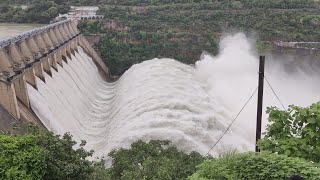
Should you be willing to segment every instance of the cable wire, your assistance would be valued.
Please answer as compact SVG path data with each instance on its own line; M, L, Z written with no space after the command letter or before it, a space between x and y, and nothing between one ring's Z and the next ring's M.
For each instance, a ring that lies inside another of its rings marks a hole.
M250 101L256 92L257 92L258 88L258 86L250 97L242 107L238 114L236 116L228 127L225 131L216 142L210 149L206 154L204 157L206 157L210 152L219 142L221 140L231 127L235 121L247 105Z
M275 91L266 77L265 75L264 77L265 79L272 91L281 105L282 106L285 111L286 109L279 97Z

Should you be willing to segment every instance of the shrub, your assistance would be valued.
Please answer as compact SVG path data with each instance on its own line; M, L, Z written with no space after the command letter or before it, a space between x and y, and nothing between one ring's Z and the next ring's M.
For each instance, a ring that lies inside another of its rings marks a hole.
M247 179L258 180L272 180L287 179L293 175L299 175L309 180L316 180L320 179L320 169L313 164L302 159L296 158L288 157L284 155L280 155L264 153L245 153L243 154L239 154L227 156L212 160L208 160L204 162L198 166L198 170L188 179L191 180L206 180L210 179L217 180L243 180Z
M48 179L46 180L55 179L76 179L80 180L89 178L93 171L92 162L85 159L92 154L92 152L88 152L82 148L85 144L84 140L80 145L80 148L76 149L72 147L77 143L72 140L72 136L66 133L65 135L61 137L50 132L36 128L32 128L32 131L27 134L22 136L18 135L0 134L0 179Z
M192 174L196 170L196 166L200 164L203 160L203 158L200 154L196 152L192 152L189 154L180 151L175 147L170 145L169 141L152 140L148 144L140 140L132 144L130 149L121 149L112 151L109 155L113 158L113 162L112 166L109 170L111 180L112 179L121 179L125 180L138 179L136 180L145 179L165 179L167 180L172 179L177 180L181 179L185 179Z
M264 139L259 142L259 146L262 150L269 151L280 154L284 154L291 157L298 157L306 159L315 162L320 163L320 135L319 131L320 125L320 103L315 103L308 107L299 107L293 105L289 106L288 110L284 111L274 107L268 108L267 113L269 114L269 118L270 124L267 129L267 133Z

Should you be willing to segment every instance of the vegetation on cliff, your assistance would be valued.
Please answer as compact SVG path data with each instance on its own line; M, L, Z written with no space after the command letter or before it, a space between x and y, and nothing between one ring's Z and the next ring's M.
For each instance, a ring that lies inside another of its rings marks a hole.
M206 51L212 54L216 54L219 48L217 43L223 34L241 31L251 36L255 36L258 40L259 50L263 50L272 49L272 47L261 42L270 41L313 41L320 38L320 34L317 30L320 25L319 3L311 0L302 0L286 1L282 0L266 1L259 0L253 1L244 0L238 1L189 1L179 0L167 2L168 1L120 1L106 0L107 5L102 4L99 9L99 13L105 16L106 20L102 22L95 22L89 21L80 25L80 29L87 35L97 35L104 36L101 42L97 45L97 49L114 74L120 75L133 64L149 59L157 57L166 57L173 58L188 64L192 64L198 60L202 52ZM109 47L108 51L105 47Z
M60 13L65 13L69 11L70 7L66 5L63 1L59 0L54 1L46 0L31 0L26 2L24 1L6 1L6 0L0 2L0 22L6 22L29 23L40 23L47 24ZM22 5L26 5L28 7L26 8L22 8L21 4Z
M113 75L120 75L134 64L154 58L161 58L166 57L173 58L187 64L192 64L197 60L192 58L198 58L204 49L212 53L216 53L217 47L217 42L210 36L208 36L205 43L198 44L197 35L190 33L177 33L174 35L171 33L153 33L138 31L133 36L134 40L127 39L130 35L127 33L110 32L104 35L97 47L98 50ZM180 39L187 39L184 41ZM124 42L126 41L132 41L130 42Z
M102 22L88 22L80 25L81 30L87 35L106 35L97 48L114 75L120 75L133 64L156 57L166 57L173 58L188 64L193 63L198 60L203 50L215 55L218 51L218 42L223 33L241 31L254 36L258 38L259 50L264 50L273 48L261 42L278 40L289 41L313 41L320 38L320 34L317 30L320 26L320 1L308 0L272 0L268 1L262 0L233 0L229 1L205 0L175 0L171 1L155 0L138 0L134 1L122 0L51 0L17 0L13 1L5 0L0 2L0 22L48 23L60 13L67 13L71 5L92 5L99 6L99 13L105 16L106 20ZM107 52L105 47L109 47L114 44L117 48L110 48ZM19 5L26 5L27 9L22 9Z

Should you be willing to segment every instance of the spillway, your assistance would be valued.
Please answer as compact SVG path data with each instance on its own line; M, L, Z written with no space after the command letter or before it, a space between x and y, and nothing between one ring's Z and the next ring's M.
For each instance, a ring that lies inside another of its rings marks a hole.
M207 58L200 62L194 67L180 63L172 59L153 59L132 66L129 70L125 72L117 82L110 83L106 82L100 77L97 67L89 56L79 46L75 54L68 58L66 64L63 60L62 66L58 65L58 72L51 68L52 76L45 73L45 82L37 78L38 91L28 84L31 107L47 128L55 133L60 134L70 132L77 141L87 140L87 149L93 149L97 157L106 156L113 148L128 147L133 142L140 139L147 141L152 139L171 140L178 148L188 152L194 150L204 155L217 141L228 127L239 110L255 89L257 84L257 59L250 51L251 47L249 42L243 34L238 34L221 41L221 54L214 59ZM256 98L253 98L247 108L223 138L209 154L214 155L231 150L247 151L254 150L255 126L255 109ZM313 94L308 90L309 84L300 89L310 94L310 98L306 98L305 105L319 98L318 93ZM278 84L284 84L274 71L277 68L271 68L270 80ZM286 79L285 91L293 87L297 82ZM278 105L274 99L266 98L266 105ZM267 87L265 94L270 97L271 91ZM319 86L311 92L318 92ZM287 101L286 106L290 103L295 101ZM230 64L229 60L237 60Z
M45 73L46 83L37 78L38 91L29 85L28 89L32 108L48 129L59 134L70 132L76 140L87 140L87 149L95 149L95 156L105 156L114 148L127 147L136 140L141 139L147 141L151 139L169 139L180 148L188 151L195 150L204 154L215 142L228 125L227 116L219 106L211 102L209 96L205 90L205 86L196 79L194 68L171 59L154 59L132 66L116 83L108 83L102 80L95 65L79 46L79 52L65 63L58 67L58 73L52 68L52 77ZM225 148L233 144L243 150L250 150L250 143L242 138L229 133L229 143L222 143L218 148Z

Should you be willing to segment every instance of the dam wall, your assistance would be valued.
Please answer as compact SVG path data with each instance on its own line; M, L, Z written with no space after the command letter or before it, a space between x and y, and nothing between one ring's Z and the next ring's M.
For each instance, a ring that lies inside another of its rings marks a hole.
M27 84L31 85L33 88L38 89L38 84L37 79L41 79L45 83L47 75L52 76L54 70L59 73L58 65L62 67L70 61L72 55L78 52L79 48L92 59L102 75L107 80L109 76L109 71L99 56L80 32L73 21L69 20L66 20L43 27L32 30L16 36L5 39L0 42L0 107L2 110L3 119L8 119L8 113L16 120L20 120L32 122L41 123L37 116L33 112L30 106L30 100L27 88Z
M231 108L225 102L225 92L226 83L230 84L230 78L225 81L220 79L225 72L219 65L200 72L208 71L214 75L209 74L203 77L196 68L167 58L147 60L142 63L134 65L123 74L117 81L107 83L99 73L109 77L108 69L102 63L96 52L89 46L87 41L77 30L72 22L66 21L53 27L64 26L63 30L47 30L40 34L41 39L36 32L32 39L38 51L33 50L27 38L20 40L26 44L14 42L12 47L8 44L4 46L1 61L5 66L1 65L2 70L0 114L7 113L19 121L26 121L37 122L55 134L62 135L68 131L76 142L86 141L86 150L94 150L94 157L106 157L112 149L130 147L131 143L140 139L144 141L155 140L169 140L180 149L189 152L193 150L205 155L212 146L220 137L228 127L232 120ZM238 124L227 133L212 154L218 154L220 150L231 149L235 147L240 151L246 151L255 147L251 138L254 133L250 127L255 125L248 120ZM61 41L60 46L54 47L54 36L58 39L60 31L70 32L66 39ZM255 74L255 63L248 70ZM213 92L208 87L213 85L219 91ZM5 115L6 122L13 122L13 119ZM245 56L245 60L255 60L255 57ZM213 78L211 84L207 84L206 80ZM239 92L245 91L247 94L247 89L243 90L237 86ZM242 49L250 46L243 46L244 43L240 43ZM232 41L231 45L238 45ZM236 52L232 49L227 52ZM41 52L40 47L44 47ZM231 96L233 100L235 96Z
M108 77L108 70L86 40L77 30L72 22L66 21L45 28L32 35L32 39L24 38L20 40L12 39L1 48L1 69L0 118L0 133L2 127L9 127L11 122L22 121L37 122L53 133L61 135L68 131L76 142L86 141L86 150L94 150L94 157L107 157L108 153L117 148L129 148L132 143L138 140L169 140L180 149L187 152L196 151L203 155L210 154L216 156L222 153L236 150L240 152L255 150L255 142L256 97L251 94L255 92L257 81L258 63L256 55L252 54L251 40L247 39L243 33L225 37L220 44L222 48L220 54L216 57L206 56L193 67L168 58L147 60L130 68L115 82L106 82L99 73ZM317 83L319 78L318 68L309 65L295 71L286 72L287 64L279 64L279 60L273 60L278 64L272 65L267 63L266 75L279 94L286 106L290 104L305 106L319 98L320 87ZM266 86L265 97L266 107L275 106L279 103L272 89ZM53 46L54 38L63 32L70 33L65 40L60 40L59 46ZM50 30L60 26L64 26L63 30ZM244 110L238 118L239 110ZM241 109L246 102L246 109ZM263 123L267 125L265 117ZM300 93L304 92L303 99Z

